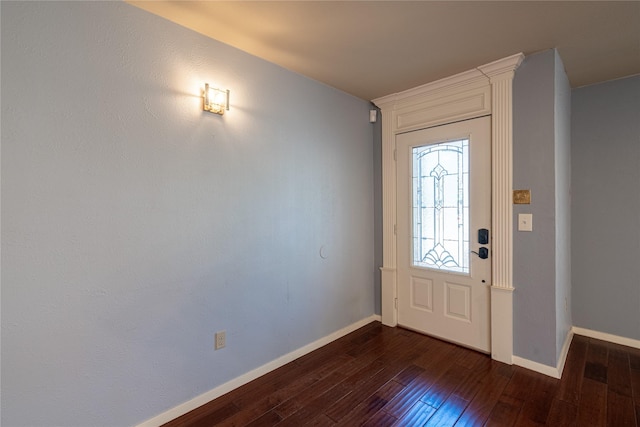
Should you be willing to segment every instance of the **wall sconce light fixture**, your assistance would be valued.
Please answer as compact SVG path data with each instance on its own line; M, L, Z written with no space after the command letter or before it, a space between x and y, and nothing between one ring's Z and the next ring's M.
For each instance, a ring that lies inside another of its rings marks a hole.
M225 110L229 110L229 99L230 91L210 87L208 83L206 83L203 97L204 99L204 110L221 115L224 115Z

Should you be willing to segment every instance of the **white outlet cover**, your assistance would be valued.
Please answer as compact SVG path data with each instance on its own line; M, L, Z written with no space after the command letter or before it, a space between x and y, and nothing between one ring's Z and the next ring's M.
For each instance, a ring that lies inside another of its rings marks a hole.
M518 231L532 231L532 214L519 214L518 217Z

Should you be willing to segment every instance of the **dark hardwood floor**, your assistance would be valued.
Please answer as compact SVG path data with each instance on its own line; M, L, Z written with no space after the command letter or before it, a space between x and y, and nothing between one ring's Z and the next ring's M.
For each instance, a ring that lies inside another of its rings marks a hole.
M585 426L640 427L640 350L579 336L573 338L562 379L558 380L518 367L495 362L485 355L400 328L389 328L374 322L166 424L165 427L244 426L460 426Z

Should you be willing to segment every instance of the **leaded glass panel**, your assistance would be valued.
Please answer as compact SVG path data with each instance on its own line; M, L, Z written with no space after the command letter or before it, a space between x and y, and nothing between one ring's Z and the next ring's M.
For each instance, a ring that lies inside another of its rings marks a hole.
M433 268L453 272L469 274L469 182L469 139L461 139L416 147L412 151L412 198L413 244L412 261L414 266Z

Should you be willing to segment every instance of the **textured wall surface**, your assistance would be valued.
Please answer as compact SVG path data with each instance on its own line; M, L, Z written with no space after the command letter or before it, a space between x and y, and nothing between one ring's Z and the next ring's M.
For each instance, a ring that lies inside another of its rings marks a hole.
M121 2L2 2L2 426L125 426L142 422L240 375L374 313L373 129L368 120L368 103L248 55ZM231 110L223 117L202 112L200 94L205 81L231 89ZM226 329L227 349L213 351L213 335Z
M514 205L513 261L514 265L514 354L523 358L550 366L556 366L556 298L555 285L556 275L555 234L555 172L554 153L555 149L554 108L555 51L550 50L527 57L517 71L514 80L513 177L513 189L531 189L531 205ZM533 213L533 232L517 232L518 213Z
M640 341L640 77L637 76L572 90L572 142L573 220L572 225L573 319L576 326Z
M571 268L571 138L571 89L562 60L557 51L554 52L555 88L554 118L555 146L554 160L555 164L555 205L556 235L555 240L556 272L556 364L561 355L562 349L572 325L571 308L571 287L572 283Z

